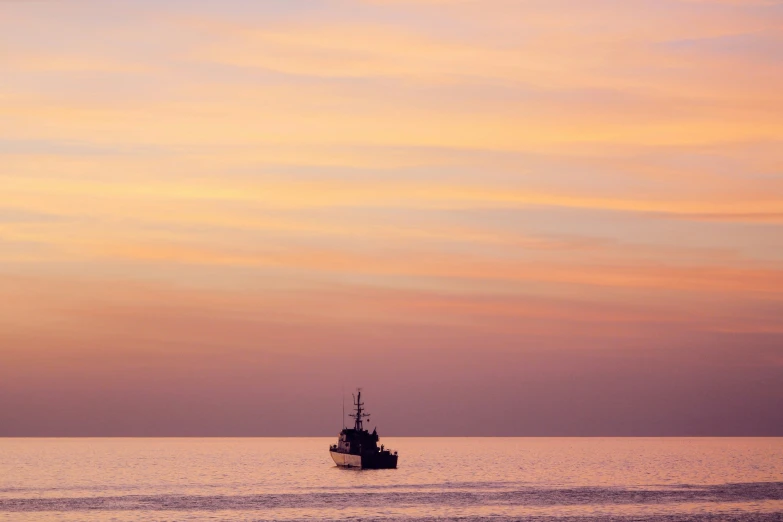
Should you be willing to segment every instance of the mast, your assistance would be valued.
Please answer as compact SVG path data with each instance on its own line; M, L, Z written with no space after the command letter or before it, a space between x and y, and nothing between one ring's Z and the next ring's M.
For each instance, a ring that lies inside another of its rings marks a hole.
M364 404L361 400L361 388L357 388L357 394L353 395L356 412L355 414L352 414L349 416L355 418L355 425L354 429L359 432L363 431L363 419L367 417L369 421L370 414L363 413L363 408Z

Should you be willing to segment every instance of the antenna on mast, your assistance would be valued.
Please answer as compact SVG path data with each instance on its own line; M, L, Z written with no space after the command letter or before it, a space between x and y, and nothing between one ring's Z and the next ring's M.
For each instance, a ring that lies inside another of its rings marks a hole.
M353 396L356 413L348 416L355 418L355 425L354 429L359 432L363 431L363 419L367 418L369 420L370 415L363 412L363 408L364 404L361 400L361 388L357 388L357 394Z

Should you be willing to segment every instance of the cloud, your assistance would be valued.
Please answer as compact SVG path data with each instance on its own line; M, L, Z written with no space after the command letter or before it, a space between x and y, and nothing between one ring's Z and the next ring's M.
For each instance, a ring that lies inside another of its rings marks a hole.
M0 299L14 305L0 316L0 385L21 399L3 411L0 423L26 433L53 432L36 404L82 404L93 429L112 405L143 413L178 387L225 400L250 396L282 424L290 421L262 399L271 389L259 385L257 369L271 384L288 377L312 384L314 395L343 368L389 362L395 371L379 376L379 386L398 387L398 370L410 375L411 389L427 390L436 377L471 405L472 387L510 396L521 391L514 372L534 361L527 378L559 408L590 388L593 410L611 417L629 411L604 408L606 396L631 388L659 414L691 397L724 396L714 382L749 383L777 361L783 294L783 120L779 2L565 0L477 2L404 1L290 2L5 2L0 20L0 195ZM684 398L668 386L680 366L699 377ZM695 400L667 425L681 426L706 404ZM202 419L183 419L192 430L221 424L214 411ZM752 388L741 399L768 406L777 399ZM136 424L149 427L166 417L164 409ZM548 413L505 405L532 419ZM547 383L570 382L578 374L580 385L566 390ZM649 360L656 363L656 378L646 382ZM127 427L122 419L111 418L116 433ZM564 432L553 416L548 429ZM115 394L105 402L95 388ZM180 412L188 401L169 404Z

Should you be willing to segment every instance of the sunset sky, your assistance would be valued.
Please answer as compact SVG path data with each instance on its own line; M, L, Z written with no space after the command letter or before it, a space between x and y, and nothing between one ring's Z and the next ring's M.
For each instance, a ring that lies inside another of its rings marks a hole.
M176 0L160 1L0 0L0 435L334 435L340 430L341 390L361 386L381 435L783 435L783 0Z

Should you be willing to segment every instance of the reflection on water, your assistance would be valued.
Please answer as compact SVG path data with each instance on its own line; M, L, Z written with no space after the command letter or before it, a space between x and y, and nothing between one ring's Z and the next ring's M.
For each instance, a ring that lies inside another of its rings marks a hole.
M23 521L72 520L278 520L335 519L419 520L548 519L559 516L582 520L715 520L780 520L783 516L783 439L658 439L388 438L384 440L401 452L400 468L396 470L344 470L334 467L327 453L331 438L287 439L0 439L0 518Z

